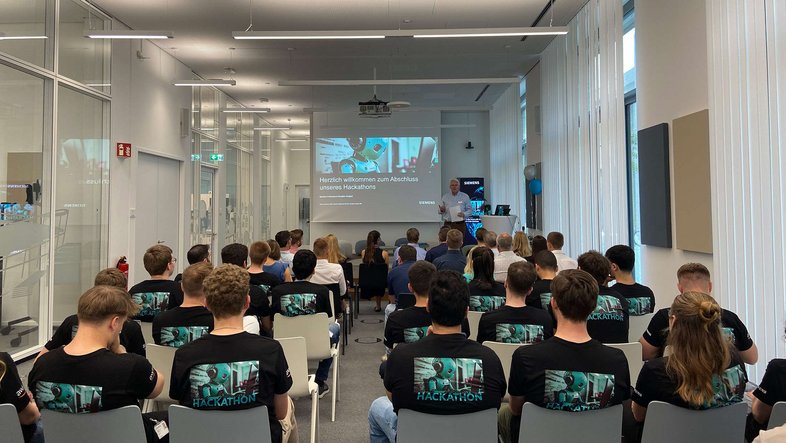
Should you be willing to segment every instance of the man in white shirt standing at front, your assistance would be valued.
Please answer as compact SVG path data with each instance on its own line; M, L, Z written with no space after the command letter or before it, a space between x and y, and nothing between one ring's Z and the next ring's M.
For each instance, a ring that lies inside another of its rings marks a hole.
M558 267L558 272L568 269L578 269L578 264L576 260L570 257L561 250L564 245L564 237L562 233L554 231L548 234L547 239L547 248L556 256Z
M452 229L457 229L466 235L466 224L464 219L467 215L471 214L472 208L470 199L468 195L459 191L459 183L458 179L454 178L450 180L450 191L442 196L442 200L438 207L439 211L443 218L444 224ZM455 209L451 213L451 207Z
M512 236L508 233L501 233L496 240L499 253L495 258L494 263L494 279L499 282L504 283L507 277L507 273L509 266L513 263L521 261L526 261L525 259L516 255L512 250Z
M332 263L328 263L328 242L323 238L317 238L313 244L313 251L317 258L317 262L313 276L308 280L312 283L325 285L338 283L340 290L340 294L333 294L336 299L345 294L347 290L345 277L342 268L340 264Z

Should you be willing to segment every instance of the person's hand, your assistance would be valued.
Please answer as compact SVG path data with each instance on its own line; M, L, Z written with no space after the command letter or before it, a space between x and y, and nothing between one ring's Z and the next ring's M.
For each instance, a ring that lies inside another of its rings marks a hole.
M442 204L438 206L439 208L439 212L440 214L445 213L446 210L445 205Z
M111 345L109 350L113 353L118 354L125 354L126 350L123 345L120 344L119 335L119 333L115 338L115 339Z
M464 212L458 212L457 215L458 217L463 218L464 218Z

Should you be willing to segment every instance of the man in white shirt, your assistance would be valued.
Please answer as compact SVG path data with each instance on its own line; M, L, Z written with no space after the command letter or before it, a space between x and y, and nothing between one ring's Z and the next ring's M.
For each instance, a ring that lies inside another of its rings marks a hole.
M441 202L438 207L439 211L442 216L444 223L452 229L456 229L461 230L462 234L466 234L466 225L465 218L469 215L471 215L472 209L470 198L467 194L459 191L459 183L458 179L454 178L450 180L450 191L442 196ZM458 210L455 214L455 218L451 213L451 208L457 208Z
M509 266L513 263L521 261L525 261L525 259L516 255L512 250L512 236L507 233L502 233L496 239L499 252L494 261L494 279L499 282L504 283L507 277L507 273Z
M547 239L547 247L556 257L558 265L558 272L567 269L578 269L578 264L576 260L570 257L561 250L564 245L564 237L562 233L554 231L548 234Z
M331 284L338 284L340 289L340 294L333 294L337 298L345 294L347 290L346 281L341 265L328 262L328 242L323 238L317 238L313 244L313 251L317 258L317 263L313 275L310 280L311 283L326 285Z
M415 249L417 258L415 260L425 260L427 251L419 246L419 232L415 227L407 229L406 234L407 244ZM392 267L396 267L399 263L398 257L399 255L400 246L395 249L393 257L393 263Z
M281 252L281 257L279 261L286 264L291 268L294 254L290 252L291 244L291 235L289 231L279 231L275 236L275 240L278 244L280 248Z

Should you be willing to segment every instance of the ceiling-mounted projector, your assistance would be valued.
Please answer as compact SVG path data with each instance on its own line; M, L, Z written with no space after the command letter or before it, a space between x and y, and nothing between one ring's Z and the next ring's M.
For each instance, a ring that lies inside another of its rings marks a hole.
M375 94L371 100L364 102L359 102L359 117L372 118L390 117L392 114L387 102L379 100Z

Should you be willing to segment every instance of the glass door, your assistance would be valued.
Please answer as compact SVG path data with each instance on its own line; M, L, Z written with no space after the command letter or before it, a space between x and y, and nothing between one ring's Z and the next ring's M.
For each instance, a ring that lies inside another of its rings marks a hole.
M198 239L197 243L210 245L210 249L215 257L215 203L215 169L202 166L200 175L199 188L198 215L199 224L198 229Z

